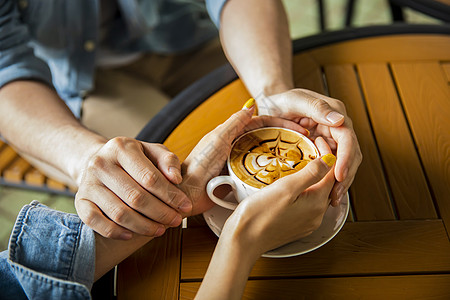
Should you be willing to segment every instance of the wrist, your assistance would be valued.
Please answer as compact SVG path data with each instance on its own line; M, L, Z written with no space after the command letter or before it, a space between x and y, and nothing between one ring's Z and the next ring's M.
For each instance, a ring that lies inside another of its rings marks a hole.
M84 128L85 132L80 132L75 136L73 141L76 142L76 146L74 143L72 150L73 150L72 155L73 154L70 158L66 160L66 169L68 174L74 181L79 187L83 174L83 173L93 155L98 152L100 148L104 146L108 139L89 131ZM83 145L80 147L78 146Z

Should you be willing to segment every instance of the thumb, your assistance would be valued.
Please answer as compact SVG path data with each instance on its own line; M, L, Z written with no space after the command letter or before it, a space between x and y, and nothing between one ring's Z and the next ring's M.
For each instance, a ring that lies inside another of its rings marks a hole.
M324 98L328 98L331 100L336 100L311 91L299 90L295 90L287 96L293 97L292 101L288 101L287 103L291 104L290 110L295 111L302 112L302 116L303 115L310 118L316 122L324 125L331 126L339 126L343 124L344 120L344 116L333 108ZM299 98L301 99L299 102Z
M316 159L307 164L308 165L301 170L291 175L285 177L274 183L281 182L284 178L284 183L285 185L293 188L293 194L299 195L306 189L322 180L328 173L336 161L336 157L331 153L325 155L318 159Z

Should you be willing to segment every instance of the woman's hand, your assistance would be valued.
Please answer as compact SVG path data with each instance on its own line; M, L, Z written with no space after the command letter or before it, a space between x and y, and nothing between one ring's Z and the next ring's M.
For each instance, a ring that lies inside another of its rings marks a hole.
M182 171L183 181L179 186L193 202L192 216L203 212L211 208L214 204L209 198L206 193L206 185L212 178L218 176L221 172L231 151L231 145L235 138L247 131L262 127L274 126L275 127L282 127L294 130L306 135L308 134L306 130L298 124L285 119L267 116L253 117L254 107L245 107L245 104L243 109L232 115L229 119L205 136L192 151L182 165Z
M332 167L337 159L331 154L328 145L322 138L317 138L316 144L320 151L322 157L311 162L304 168L298 172L280 179L245 199L240 203L235 211L227 221L221 235L231 237L256 258L265 252L306 236L310 234L320 226L325 212L330 204L329 195L334 183L334 173Z
M167 227L175 227L180 225L182 220L181 214L189 214L192 208L191 200L175 185L181 182L180 165L178 158L163 145L141 142L131 138L119 137L110 140L91 157L87 166L84 170L75 200L75 205L80 218L90 227L104 237L126 240L132 238L132 232L146 236L161 236Z
M291 120L301 125L310 131L310 138L314 138L320 136L326 140L337 157L335 172L336 182L330 195L332 200L331 204L334 206L338 205L353 181L358 168L362 160L362 156L357 138L352 126L352 121L347 115L345 106L341 101L304 89L292 89L285 92L270 96L257 97L258 113L276 116Z

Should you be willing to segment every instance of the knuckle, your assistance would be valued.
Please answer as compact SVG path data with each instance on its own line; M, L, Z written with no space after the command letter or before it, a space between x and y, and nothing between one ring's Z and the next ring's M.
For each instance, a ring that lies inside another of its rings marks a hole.
M103 229L101 235L107 238L111 239L116 237L116 232L114 227L112 226L107 226L107 227Z
M159 178L159 177L157 173L149 170L147 170L143 172L142 178L142 182L145 188L146 187L152 187L158 184Z
M178 207L179 204L181 204L181 200L182 201L180 193L176 191L170 190L169 189L167 196L167 204L171 206Z
M172 211L168 209L164 209L160 211L159 210L156 221L162 223L162 224L166 224L168 225L175 217L175 215L171 212Z
M312 109L312 111L322 111L330 108L330 107L327 102L321 99L317 98L313 98L311 102L310 101L310 105Z
M125 221L127 217L127 215L126 210L121 207L116 207L112 210L110 218L116 223L119 224L123 224Z
M133 139L126 137L121 136L119 137L115 137L108 141L107 143L107 147L109 147L113 149L119 149L120 151L124 151L130 147L134 145L135 145L135 141Z
M130 189L127 194L126 198L127 202L131 207L136 208L141 207L144 205L145 199L143 193L142 193L138 190L134 189Z
M178 157L173 153L171 152L166 152L163 157L164 160L170 162L175 162L175 163L179 161Z
M107 162L105 158L101 156L96 155L89 161L88 168L90 170L102 170L106 169Z

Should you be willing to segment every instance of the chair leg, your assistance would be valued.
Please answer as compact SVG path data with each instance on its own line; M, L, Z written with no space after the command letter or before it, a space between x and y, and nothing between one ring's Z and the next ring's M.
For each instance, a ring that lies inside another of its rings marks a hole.
M400 6L396 4L391 1L389 1L389 3L391 11L391 15L394 22L404 22L405 20L403 11L401 6Z
M323 0L318 0L319 18L319 24L321 31L325 31L326 29L325 11L325 5Z
M345 26L345 27L349 27L352 25L353 17L354 12L355 0L348 0L347 2L346 9Z

